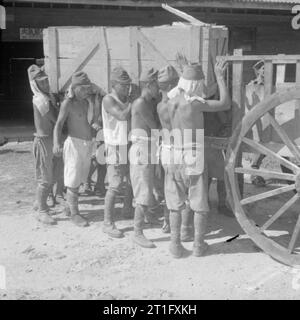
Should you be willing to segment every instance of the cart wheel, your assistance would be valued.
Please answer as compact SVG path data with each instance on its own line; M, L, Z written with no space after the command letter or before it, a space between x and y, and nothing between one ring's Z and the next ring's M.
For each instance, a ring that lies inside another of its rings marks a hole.
M235 130L228 146L226 161L226 183L236 218L243 229L258 246L273 258L285 264L296 267L300 267L300 246L296 247L300 229L300 213L297 214L297 221L292 226L288 232L285 232L284 241L280 240L272 234L270 227L274 222L278 222L278 218L284 219L284 215L288 213L291 208L299 200L300 194L300 169L295 163L300 164L300 150L286 132L275 119L272 113L277 106L289 101L300 99L300 88L295 88L275 93L271 95L261 102L244 117ZM289 150L295 160L293 162L277 154L266 145L249 138L249 134L247 134L259 119L264 116L269 117L269 122L275 131ZM291 174L264 169L257 169L243 167L239 164L239 155L245 147L250 148L256 152L263 154L276 159L280 164L291 170ZM287 181L291 183L270 191L266 191L261 188L257 188L258 194L249 196L242 197L238 185L238 177L244 174L257 175L269 179L278 179ZM268 211L268 217L262 216L258 217L265 220L259 223L253 220L253 216L258 215L257 211L251 212L248 205L271 197L280 196L285 202L277 212Z

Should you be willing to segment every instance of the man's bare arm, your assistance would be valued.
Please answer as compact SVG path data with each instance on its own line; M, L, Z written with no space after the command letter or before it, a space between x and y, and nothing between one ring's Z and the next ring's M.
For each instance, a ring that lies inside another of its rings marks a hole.
M106 111L115 117L117 120L124 121L129 119L131 114L131 103L129 103L127 108L123 109L121 108L115 99L114 99L110 96L105 96L103 99L103 105Z
M229 93L225 82L224 75L227 66L224 60L220 60L220 61L216 63L215 68L216 79L218 84L220 96L220 100L206 100L206 103L195 102L195 103L199 103L199 108L204 112L212 112L225 111L230 109L231 105L231 103Z
M60 110L56 124L54 128L53 137L53 145L54 143L53 149L53 153L57 155L59 155L61 152L61 139L62 129L69 112L70 104L69 100L67 98L62 104Z

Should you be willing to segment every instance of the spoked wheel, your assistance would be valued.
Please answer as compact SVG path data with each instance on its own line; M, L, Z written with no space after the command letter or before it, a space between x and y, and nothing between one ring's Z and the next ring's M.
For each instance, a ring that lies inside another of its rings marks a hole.
M298 240L300 231L300 205L299 211L294 212L294 220L284 232L284 238L276 236L272 233L272 228L280 222L284 221L285 216L288 216L300 203L299 199L300 195L300 169L297 164L300 164L300 150L294 141L274 117L274 112L276 107L286 102L294 100L300 99L300 89L295 88L282 92L278 92L273 94L261 102L246 115L235 130L228 147L227 154L226 177L227 188L232 200L232 204L236 218L243 229L256 244L264 251L275 259L285 264L300 267L300 245ZM249 137L249 133L257 121L263 117L267 117L271 126L288 149L291 156L288 159L278 154L271 149L270 144L266 144L256 141ZM263 154L274 160L287 169L289 173L284 173L275 169L254 169L250 167L244 167L240 165L239 156L243 150L250 149L258 153ZM284 180L285 184L277 185L275 189L266 191L265 188L255 188L260 193L253 195L247 195L241 196L239 186L239 176L247 174L260 176L266 179ZM269 202L271 198L275 203L280 198L279 207L272 212L272 209L264 208L267 213L258 218L259 210L251 210L250 206L256 206L260 203L265 204L267 199Z

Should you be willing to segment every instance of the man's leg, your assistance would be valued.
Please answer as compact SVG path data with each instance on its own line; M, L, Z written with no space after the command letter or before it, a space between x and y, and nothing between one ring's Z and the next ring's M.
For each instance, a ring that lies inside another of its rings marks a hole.
M108 164L107 169L109 187L106 193L105 198L104 215L103 232L114 238L119 238L123 237L123 233L117 229L114 222L115 208L115 200L122 182L122 178L118 166L112 164Z
M193 241L193 222L192 224L193 216L193 212L190 207L188 201L186 203L186 207L182 210L181 215L182 219L181 230L181 241L186 242Z
M143 232L143 230L145 215L147 211L147 206L137 204L135 209L134 220L134 232L133 241L139 245L145 248L153 248L155 247L154 243L146 238Z
M37 196L36 201L37 199L38 214L37 219L41 222L45 224L51 225L57 222L49 215L49 208L47 204L47 199L50 192L50 188L52 187L53 173L53 164L52 143L52 139L48 137L44 138L36 137L33 144L33 150L35 162L37 183L38 183L36 195Z
M97 195L101 196L105 196L106 191L105 186L106 167L106 165L101 165L97 163L97 179L94 190Z
M133 197L133 192L130 180L129 174L126 174L125 190L124 195L124 201L122 211L122 216L129 219L134 217L134 209L132 205Z
M207 222L208 212L203 211L199 211L194 213L194 230L195 228L194 238L193 255L197 257L199 257L203 255L206 251L208 249L208 245L204 240L207 228Z
M175 258L179 258L183 256L184 250L183 246L182 246L180 237L181 223L182 218L181 215L181 211L175 211L171 210L170 213L170 222L171 236L170 251L172 255Z
M72 188L68 187L67 190L67 201L70 211L71 217L71 221L76 225L80 227L84 227L88 226L88 223L86 219L80 215L78 205L79 187L77 188Z

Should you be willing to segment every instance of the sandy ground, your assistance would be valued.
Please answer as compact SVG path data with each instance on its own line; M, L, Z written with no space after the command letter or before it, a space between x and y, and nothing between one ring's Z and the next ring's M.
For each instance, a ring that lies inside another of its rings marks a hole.
M131 242L133 220L122 220L118 214L117 226L125 231L125 239L109 239L101 230L103 219L103 199L96 197L81 197L80 208L90 222L90 227L81 229L71 224L59 207L55 216L58 221L56 226L44 227L35 220L32 208L35 186L33 165L30 142L18 143L9 143L0 149L0 264L6 268L6 289L0 287L0 299L296 299L300 298L300 272L275 261L257 248L247 235L243 233L236 220L218 214L216 208L215 183L210 194L212 208L206 240L211 245L205 257L197 258L191 255L192 243L184 243L187 253L183 259L172 259L168 253L169 235L163 234L159 228L150 228L145 231L146 236L153 240L158 248L152 249L142 249ZM259 220L275 211L291 194L286 194L275 199L260 202L252 208L253 215ZM285 218L278 221L271 230L278 237L294 223L299 211L299 207L294 207ZM256 191L249 184L245 191L250 194ZM238 238L230 242L225 241L240 233Z

